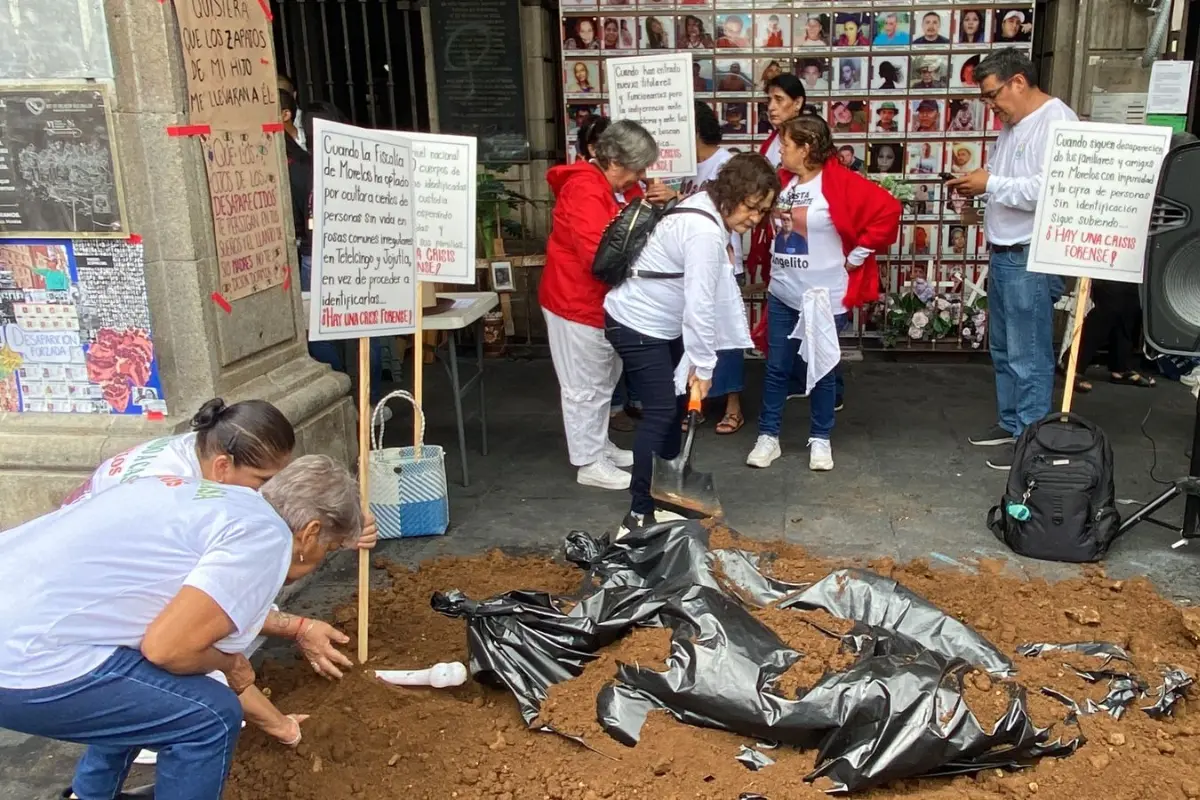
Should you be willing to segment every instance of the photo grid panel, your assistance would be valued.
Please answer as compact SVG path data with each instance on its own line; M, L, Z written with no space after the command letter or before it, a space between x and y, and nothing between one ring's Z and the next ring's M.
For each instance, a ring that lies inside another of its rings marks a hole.
M831 126L839 160L889 188L904 204L899 240L880 259L885 301L860 313L863 330L887 328L888 304L913 291L915 274L923 294L931 287L958 303L964 276L978 275L989 257L974 201L944 189L945 180L986 166L989 147L1002 126L980 98L974 70L990 52L1011 46L1029 52L1036 22L1032 4L970 0L823 2L773 0L561 0L562 74L568 160L577 158L578 130L591 116L608 114L604 64L607 58L672 52L691 54L694 97L711 105L722 125L723 145L736 152L759 151L774 131L767 114L765 82L782 73L794 74L806 89L808 113L819 113Z

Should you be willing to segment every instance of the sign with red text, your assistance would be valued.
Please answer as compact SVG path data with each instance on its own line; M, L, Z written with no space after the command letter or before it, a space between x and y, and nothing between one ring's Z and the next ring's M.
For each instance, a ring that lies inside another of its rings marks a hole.
M418 281L474 285L476 281L475 266L476 251L477 141L475 137L403 132L395 132L410 143L412 159L414 242ZM502 203L500 211L502 215L509 210ZM493 207L488 213L496 214Z
M415 331L416 285L411 143L404 134L362 128L316 119L309 149L313 162L312 301L310 307L309 340L326 340L411 334Z
M690 53L669 53L662 55L606 59L605 64L609 103L609 115L614 120L628 119L640 123L653 135L659 147L659 160L646 174L652 178L690 177L696 174L695 123L694 114L692 57Z
M1051 124L1028 267L1029 271L1094 279L1141 283L1149 226L1161 165L1168 150L1172 133L1169 128L1062 120Z
M220 292L226 300L231 301L283 284L288 270L288 256L280 193L280 161L276 144L271 135L258 130L216 132L202 137L212 210L218 261Z

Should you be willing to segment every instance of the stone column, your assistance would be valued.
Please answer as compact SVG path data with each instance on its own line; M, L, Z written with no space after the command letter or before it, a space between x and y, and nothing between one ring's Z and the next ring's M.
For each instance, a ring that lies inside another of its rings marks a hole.
M213 224L201 147L196 139L167 137L167 126L187 124L185 83L177 22L172 4L132 0L104 0L115 79L115 136L130 229L141 236L145 247L146 277L156 352L169 414L164 421L115 415L8 413L0 416L0 529L6 529L53 508L105 458L147 439L186 430L189 418L206 399L219 395L229 402L258 397L276 404L297 427L298 453L323 452L350 464L356 456L355 415L348 378L308 358L298 280L234 302L229 314L209 300L218 283ZM294 246L290 254L293 276L298 274Z

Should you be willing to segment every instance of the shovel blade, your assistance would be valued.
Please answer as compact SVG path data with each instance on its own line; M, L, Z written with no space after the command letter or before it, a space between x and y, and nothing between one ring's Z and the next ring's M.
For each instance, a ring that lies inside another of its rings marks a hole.
M716 491L712 474L693 470L683 455L670 461L656 456L654 460L651 487L651 496L663 508L690 518L720 517L724 513Z

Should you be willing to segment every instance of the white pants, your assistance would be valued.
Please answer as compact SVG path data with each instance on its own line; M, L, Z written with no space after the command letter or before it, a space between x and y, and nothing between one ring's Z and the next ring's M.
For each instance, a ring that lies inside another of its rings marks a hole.
M606 338L603 329L569 321L544 309L553 364L560 387L562 412L570 462L580 468L594 462L603 456L607 442L612 397L622 371L621 359Z

